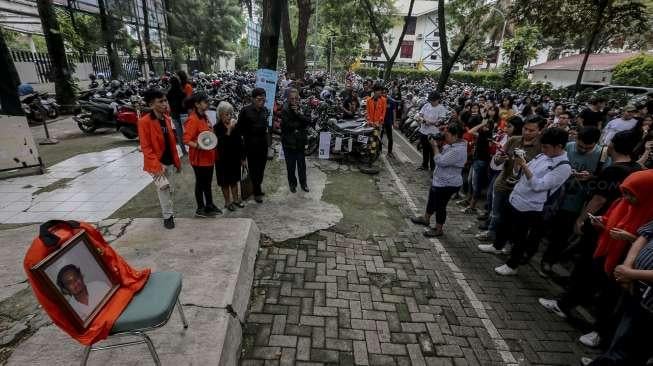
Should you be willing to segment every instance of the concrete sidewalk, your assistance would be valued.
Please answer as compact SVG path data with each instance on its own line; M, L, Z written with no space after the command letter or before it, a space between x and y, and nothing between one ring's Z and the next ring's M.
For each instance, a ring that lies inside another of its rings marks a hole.
M235 365L240 354L241 326L248 304L259 240L259 232L255 223L248 219L203 220L199 219L178 219L176 230L163 230L158 219L106 220L99 225L105 237L131 265L138 269L148 267L155 271L175 271L183 273L183 287L180 297L190 326L184 331L176 310L166 326L150 333L163 365ZM32 336L18 346L8 361L7 365L69 365L78 363L81 358L83 347L52 324L42 327ZM88 365L139 365L152 363L145 344L118 349L91 353ZM7 235L13 230L5 230L3 234L3 242L9 243L3 252L22 253L36 231L27 236L26 230L14 230L14 239ZM1 255L2 279L7 279L24 277L21 266L14 256Z

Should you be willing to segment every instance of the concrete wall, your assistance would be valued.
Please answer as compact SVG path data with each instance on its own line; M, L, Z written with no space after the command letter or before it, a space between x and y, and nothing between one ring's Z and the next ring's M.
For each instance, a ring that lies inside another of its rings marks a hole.
M32 62L14 62L15 66L19 75L21 83L31 83L29 84L39 83L38 73L35 64Z
M531 80L535 82L550 82L554 88L564 87L575 84L578 75L578 71L570 70L533 70L531 73ZM585 71L583 75L583 82L600 83L604 83L608 84L611 82L612 72L610 71Z

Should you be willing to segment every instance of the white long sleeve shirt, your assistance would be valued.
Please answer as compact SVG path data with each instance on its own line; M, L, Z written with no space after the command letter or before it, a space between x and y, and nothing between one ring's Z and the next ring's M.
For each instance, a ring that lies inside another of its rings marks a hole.
M543 154L538 155L528 163L528 167L533 176L529 180L524 173L515 186L510 196L509 200L513 207L521 212L532 211L542 212L545 203L550 193L554 192L565 183L565 182L571 175L572 169L569 164L563 164L556 167L561 161L568 161L567 153L563 152L561 155L551 158Z

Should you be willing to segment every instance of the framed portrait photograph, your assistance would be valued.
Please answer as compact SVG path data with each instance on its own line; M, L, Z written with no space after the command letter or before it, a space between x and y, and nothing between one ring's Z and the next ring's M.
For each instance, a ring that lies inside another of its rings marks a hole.
M49 255L31 269L52 290L51 292L57 301L70 313L70 317L80 330L86 329L107 302L119 288L119 283L112 276L105 266L95 248L90 244L86 231L82 230L62 244L59 249Z

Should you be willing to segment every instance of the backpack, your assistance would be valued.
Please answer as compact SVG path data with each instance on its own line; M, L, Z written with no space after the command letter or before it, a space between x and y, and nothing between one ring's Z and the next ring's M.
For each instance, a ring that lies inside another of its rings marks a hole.
M558 211L564 200L565 194L566 193L565 182L560 187L553 191L553 193L550 189L547 193L547 198L544 203L543 210L543 217L544 221L548 221L553 218ZM555 165L548 168L550 172L554 170L560 166L565 165L570 165L570 162L566 160L559 162Z

